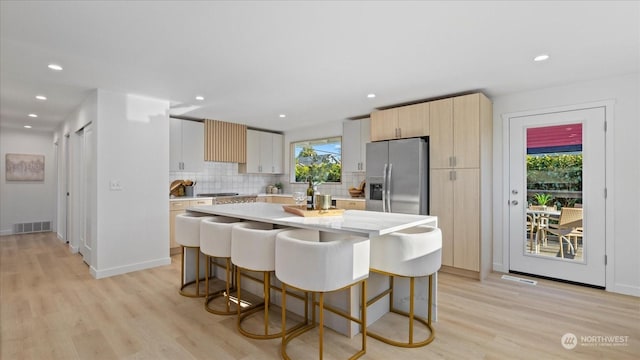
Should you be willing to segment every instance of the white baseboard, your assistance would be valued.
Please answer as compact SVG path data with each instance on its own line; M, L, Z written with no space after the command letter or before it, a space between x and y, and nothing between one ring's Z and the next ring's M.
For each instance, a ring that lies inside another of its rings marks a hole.
M505 269L503 264L501 263L493 263L493 271L496 272L507 273L509 272L508 269Z
M99 279L123 274L136 271L167 265L171 264L171 258L169 257L153 260L132 264L104 269L99 270L91 266L90 269L90 273L94 278Z
M638 297L640 297L640 287L631 285L623 284L614 284L611 286L607 286L605 291L616 293ZM493 272L509 273L508 269L503 269L502 264L494 263L493 266Z
M71 251L71 253L76 254L74 253L78 253L79 249L79 248L74 246L70 244L69 243L69 247Z
M640 297L640 287L631 285L621 284L613 284L615 285L611 289L607 288L607 291L610 291L616 293L633 296L638 297Z
M10 230L0 230L0 236L12 235L13 233L13 231L9 229Z

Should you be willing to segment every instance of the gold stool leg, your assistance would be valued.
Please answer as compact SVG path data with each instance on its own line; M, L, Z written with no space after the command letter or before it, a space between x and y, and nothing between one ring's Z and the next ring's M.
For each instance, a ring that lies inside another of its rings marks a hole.
M427 319L415 316L415 277L409 277L409 291L410 289L409 311L407 312L396 309L393 304L394 278L396 275L386 273L391 279L390 283L391 287L369 301L367 305L371 305L383 297L386 293L390 294L390 311L408 318L409 328L408 341L404 342L394 340L368 330L367 335L385 343L398 347L413 348L424 346L432 342L435 336L435 332L431 324L432 312L432 297L431 297L433 286L433 274L429 275L429 279ZM416 342L414 338L414 327L416 322L422 323L430 331L430 335L424 340Z
M427 312L428 316L427 321L429 327L431 327L432 321L432 301L433 281L433 274L430 274L428 278L428 301L427 303L428 307ZM433 329L432 332L433 334Z
M309 296L309 292L311 293L311 306L313 322L304 327L294 330L282 335L281 352L282 357L286 360L291 359L287 353L287 345L294 339L315 328L316 308L316 304L318 307L318 352L319 359L323 359L324 341L324 312L325 308L324 299L325 292L318 292L319 299L316 303L316 292L308 291L303 289L295 288L305 292L305 308L309 307L306 302ZM361 348L349 358L350 360L359 358L366 353L366 342L367 336L366 323L367 319L366 314L366 306L367 302L366 297L366 279L360 281L361 288L360 317L358 318L354 317L348 312L341 311L330 306L325 309L353 322L355 322L361 326L362 339ZM286 306L286 291L283 289L283 306ZM357 282L339 290L344 290L359 285ZM286 323L285 310L283 309L282 323ZM283 282L283 288L286 286ZM305 312L305 318L307 319Z
M366 307L367 299L366 295L367 289L367 280L364 280L361 285L361 317L362 325L361 323L362 343L362 354L366 354L366 344L367 332L366 328L367 322L367 305Z
M237 312L238 316L237 323L238 331L243 335L255 339L272 339L281 337L282 329L275 333L269 333L269 311L270 293L271 285L270 280L271 272L263 272L263 291L264 293L263 302L255 304L250 307ZM246 318L255 313L261 310L263 310L263 321L264 329L261 334L252 333L246 330L242 327L242 323ZM241 297L241 268L237 267L237 286L238 304L242 304ZM293 328L301 327L304 324L299 324Z
M415 278L411 276L410 281L410 297L409 318L409 344L413 344L414 319L414 305L415 301L414 296L415 291L414 288L415 282Z
M225 287L226 293L226 297L225 301L226 305L226 311L230 313L230 285L229 285L231 280L230 267L231 269L230 262L230 258L226 258L226 289Z
M205 299L208 299L209 295L209 281L211 270L211 258L209 255L205 255L207 265L205 271Z
M179 292L182 296L191 297L202 297L205 295L200 293L200 282L200 254L199 247L193 247L181 246L182 250L181 282ZM195 270L195 279L189 282L185 282L185 261L188 249L193 249L196 253ZM190 293L185 291L185 287L195 284L195 293Z
M225 262L224 268L226 272L225 286L223 288L217 289L213 293L208 290L210 290L209 285L206 285L207 290L204 306L208 312L218 315L233 315L237 314L236 308L232 310L231 303L231 292L236 290L233 284L235 284L235 275L233 275L235 268L232 264L230 258L224 258ZM213 301L220 297L224 297L224 309L219 309L210 305ZM212 263L214 267L223 267L214 259L220 259L217 257L209 256L208 263L211 267ZM212 277L210 267L206 268L209 272L207 276L207 282L211 276Z
M270 274L264 271L263 276L263 281L264 287L263 285L264 299L264 336L268 335L269 313L270 291Z
M184 287L184 282L185 256L185 247L183 246L181 246L181 251L182 255L181 260L181 276L180 281L181 285L180 288L180 292Z
M319 359L322 360L323 358L323 348L324 326L324 292L319 293Z

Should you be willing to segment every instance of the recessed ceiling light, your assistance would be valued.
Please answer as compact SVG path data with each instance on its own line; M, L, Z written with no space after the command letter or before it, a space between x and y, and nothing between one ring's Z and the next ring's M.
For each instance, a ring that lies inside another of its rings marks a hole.
M281 118L285 118L286 116L286 114L280 114L279 117Z
M36 114L30 113L32 114L28 114L29 117L36 118L39 116Z
M33 127L29 125L24 125L24 128L30 129Z
M199 101L203 101L204 99L204 97L202 96L196 96L195 99Z
M40 100L47 100L47 97L42 95L38 95L34 97L37 99Z
M548 59L549 59L549 55L545 54L543 54L536 56L534 59L534 61L538 62L540 61L544 61Z
M49 64L48 67L49 68L52 70L59 71L63 70L62 66L61 66L57 64Z
M373 93L371 93L367 95L367 98L374 98L377 96Z

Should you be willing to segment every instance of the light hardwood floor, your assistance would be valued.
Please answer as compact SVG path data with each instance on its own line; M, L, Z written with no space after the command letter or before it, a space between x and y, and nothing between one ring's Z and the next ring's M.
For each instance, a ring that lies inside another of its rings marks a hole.
M91 278L87 266L51 233L0 237L0 359L280 359L279 340L258 341L245 338L236 332L234 318L212 315L203 309L202 300L183 297L178 294L179 258L174 256L172 265L99 280ZM432 344L418 349L398 349L369 338L364 359L604 359L636 359L640 357L640 299L593 289L541 280L536 287L503 280L499 274L491 274L487 281L481 282L442 273L439 279L439 321L435 324L436 338ZM564 350L560 340L566 332L580 336L629 336L625 346L588 346L580 344L573 350ZM326 331L327 358L345 358L350 351L358 346L359 336L352 339ZM317 333L311 333L291 349L290 354L313 359L318 354L312 347ZM403 331L393 315L387 315L377 326L393 331Z

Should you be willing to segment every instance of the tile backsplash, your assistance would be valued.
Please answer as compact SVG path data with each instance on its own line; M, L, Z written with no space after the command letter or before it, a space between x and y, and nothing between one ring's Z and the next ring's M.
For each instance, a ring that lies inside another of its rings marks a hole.
M205 162L203 172L186 172L178 171L169 173L171 182L178 179L195 181L194 194L220 192L236 192L242 194L265 193L267 185L272 185L278 182L282 182L283 186L283 192L288 194L297 191L305 191L308 185L306 184L291 184L289 181L289 174L275 175L251 174L244 174L238 173L238 163ZM365 177L365 173L361 172L355 172L353 173L343 173L343 180L341 184L330 185L324 184L319 186L318 190L322 193L330 194L334 196L340 196L349 197L348 190L351 187L357 187Z

